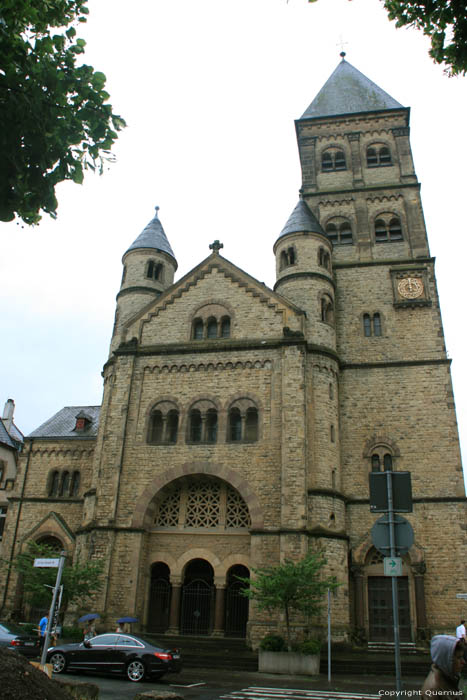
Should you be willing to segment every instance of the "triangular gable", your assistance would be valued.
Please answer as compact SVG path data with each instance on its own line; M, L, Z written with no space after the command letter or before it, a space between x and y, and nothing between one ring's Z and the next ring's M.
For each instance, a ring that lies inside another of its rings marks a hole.
M21 547L28 541L32 539L36 540L40 537L44 536L53 536L60 537L60 535L72 546L75 540L75 536L73 532L67 524L63 517L51 510L47 515L42 518L38 523L21 538Z
M187 294L211 274L218 273L264 305L264 309L269 309L274 313L280 313L284 325L301 332L305 313L291 302L275 292L223 257L216 253L212 253L160 296L148 304L125 324L128 337L137 337L139 342L144 342L145 326ZM185 335L184 340L188 340Z

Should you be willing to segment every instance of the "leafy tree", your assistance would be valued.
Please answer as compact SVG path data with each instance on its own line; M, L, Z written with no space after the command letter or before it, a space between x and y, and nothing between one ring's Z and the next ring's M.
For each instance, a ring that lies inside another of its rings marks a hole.
M465 74L467 70L467 16L465 0L382 0L390 19L395 21L397 27L408 26L413 26L423 31L431 40L430 55L436 63L445 64L449 75ZM309 2L316 2L316 0L309 0Z
M35 558L53 558L58 556L55 549L49 545L36 543L31 541L22 553L18 554L13 563L13 568L22 576L23 589L30 603L36 607L49 607L51 602L51 590L47 586L54 586L57 574L57 568L42 568L33 566ZM87 560L83 563L73 564L66 562L62 574L63 593L62 600L62 609L66 610L71 602L83 606L97 592L101 590L103 585L102 576L103 568L101 562Z
M117 137L117 131L125 126L124 119L112 113L112 106L106 103L110 96L104 89L106 76L87 65L77 65L77 59L84 52L85 40L76 37L76 25L86 21L86 0L2 0L0 6L0 146L2 156L0 167L0 221L11 221L17 216L28 224L39 223L41 210L55 218L58 204L55 194L55 185L64 180L82 183L84 169L103 171L104 162L111 158L110 149Z
M285 618L288 651L292 649L291 641L290 620L292 612L301 613L308 617L316 615L320 610L324 601L324 595L328 588L334 589L339 585L335 577L321 578L321 572L327 562L322 551L309 553L305 558L297 562L289 560L278 566L253 569L255 575L253 579L237 577L245 584L242 594L256 601L259 609L270 612L277 611L284 613Z

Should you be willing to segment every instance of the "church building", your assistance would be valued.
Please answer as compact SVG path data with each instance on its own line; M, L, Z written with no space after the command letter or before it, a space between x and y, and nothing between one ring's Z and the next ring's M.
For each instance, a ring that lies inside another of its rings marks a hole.
M254 569L304 557L309 550L324 549L327 575L334 574L341 585L332 596L333 639L361 643L393 640L391 577L384 575L382 554L373 546L371 531L378 516L370 511L369 474L391 470L411 473L413 512L404 515L413 527L414 541L402 558L402 574L398 579L401 642L418 643L436 632L452 632L460 618L459 581L465 581L466 543L466 502L450 369L446 352L435 276L409 138L409 111L340 56L342 60L295 125L303 182L287 223L271 232L270 243L275 260L276 282L272 290L222 255L222 243L214 240L207 257L176 281L177 261L158 213L125 252L109 356L104 366L102 406L67 406L25 438L3 532L3 557L13 558L31 540L51 543L77 562L96 558L104 563L105 585L92 604L109 628L121 614L138 617L141 630L163 634L245 637L255 648L264 634L284 631L280 619L259 612L241 593L238 577L254 575ZM21 587L15 575L1 571L2 615L22 609ZM295 619L293 632L299 639L307 622Z

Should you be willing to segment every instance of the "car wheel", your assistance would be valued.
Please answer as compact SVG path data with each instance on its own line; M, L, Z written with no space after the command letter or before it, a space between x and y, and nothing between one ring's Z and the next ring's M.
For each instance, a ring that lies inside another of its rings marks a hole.
M143 680L145 675L145 667L143 662L138 659L136 659L127 664L126 671L128 679L133 682L139 682Z
M49 662L53 668L53 672L58 674L64 672L67 664L65 656L60 652L56 652L51 655Z

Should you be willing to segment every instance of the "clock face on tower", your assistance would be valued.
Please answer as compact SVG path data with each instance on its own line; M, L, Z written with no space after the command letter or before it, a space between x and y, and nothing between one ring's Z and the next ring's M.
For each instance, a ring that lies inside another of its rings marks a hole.
M397 289L401 297L408 299L414 299L419 298L423 294L424 290L424 286L423 281L419 278L411 277L407 277L399 281L397 285Z

